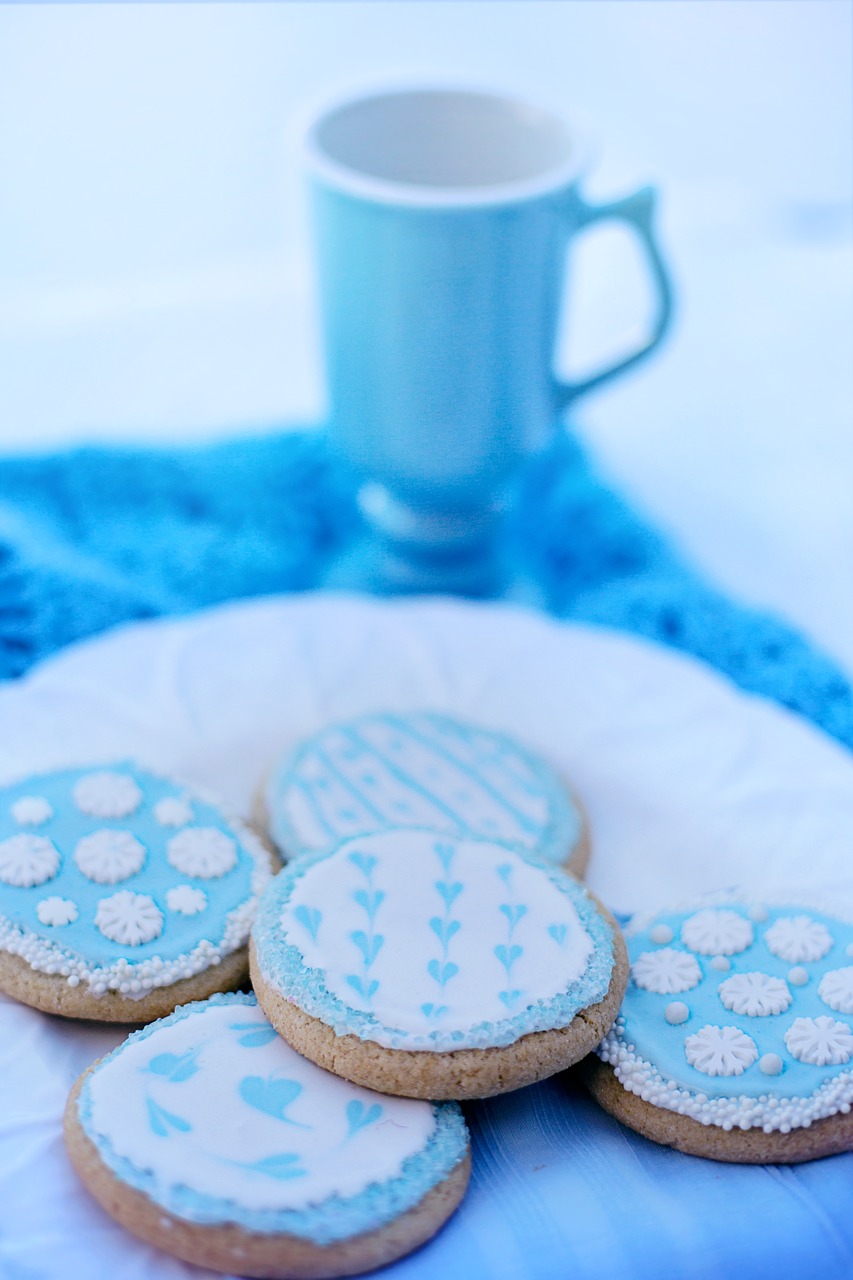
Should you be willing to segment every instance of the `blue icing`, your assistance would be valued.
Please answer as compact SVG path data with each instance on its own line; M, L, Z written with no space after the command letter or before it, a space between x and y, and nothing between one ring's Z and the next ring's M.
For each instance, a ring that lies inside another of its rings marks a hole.
M848 948L853 944L853 926L823 912L794 905L764 907L766 920L751 920L747 907L727 902L711 908L732 911L752 924L754 941L744 950L726 957L731 967L721 971L711 966L712 956L693 952L681 939L682 923L709 905L701 904L691 910L660 913L635 933L632 928L626 939L632 964L641 954L671 948L694 956L703 974L698 985L681 993L661 994L640 988L633 979L629 982L619 1018L625 1020L620 1035L621 1042L633 1045L637 1056L651 1063L666 1078L695 1093L728 1098L756 1098L770 1093L781 1098L805 1098L841 1073L850 1071L853 1061L836 1065L816 1066L796 1059L785 1044L784 1035L797 1018L828 1017L853 1028L853 1016L832 1010L818 995L819 981L826 972L853 964ZM753 1040L758 1052L754 1062L737 1075L710 1076L690 1065L685 1054L685 1040L706 1025L736 1028ZM758 1016L739 1014L725 1007L718 992L722 983L733 975L757 972L785 981L793 1001L783 1012ZM833 944L823 957L813 962L785 960L771 952L764 936L777 919L805 916L826 926ZM690 1012L685 1022L670 1026L664 1012L670 1002L683 1002ZM761 1071L758 1061L766 1054L777 1054L784 1065L780 1074L770 1076ZM652 940L650 930L662 924L671 927L673 939L663 945ZM804 968L809 978L804 986L787 980L794 967Z
M124 958L134 965L155 956L169 962L189 953L203 937L215 944L224 936L227 916L252 896L253 857L217 807L181 785L126 763L59 771L23 781L0 790L0 843L13 836L30 835L50 839L61 857L58 873L43 883L25 889L0 881L0 914L13 926L83 959L91 967L107 967ZM166 862L166 843L185 827L163 826L154 816L154 806L162 799L186 796L194 813L189 827L213 828L235 840L237 855L236 866L215 878L187 876ZM141 870L113 884L95 883L81 872L73 857L78 840L104 830L131 832L146 849ZM164 918L161 932L150 941L131 946L109 939L93 923L100 901L124 890L151 897ZM138 809L125 818L94 817L80 811L71 796L75 784L84 777L104 770L132 778L143 794ZM168 908L166 894L170 888L184 884L203 891L208 905L197 914L183 915ZM73 901L79 911L75 922L56 926L43 925L37 913L38 904L51 896ZM36 826L23 826L12 817L12 807L18 799L30 796L45 797L54 815Z
M556 865L566 861L581 835L581 817L558 773L505 735L464 724L434 712L400 714L372 714L322 730L280 763L269 784L267 796L271 831L279 847L292 854L331 848L342 839L400 826L429 827L457 836L474 835L494 837L525 846Z
M399 1174L383 1181L374 1181L358 1194L345 1197L336 1194L302 1208L253 1209L234 1200L198 1192L184 1182L167 1182L149 1168L141 1168L117 1152L109 1139L93 1127L92 1081L105 1067L116 1062L130 1045L145 1041L163 1029L217 1006L258 1009L255 996L237 993L216 995L205 1001L184 1005L168 1016L137 1032L99 1063L84 1081L78 1101L78 1116L82 1126L104 1162L117 1177L178 1217L200 1224L235 1223L254 1232L273 1234L288 1233L324 1245L379 1228L418 1204L432 1188L445 1179L468 1153L468 1136L461 1110L457 1103L415 1104L432 1107L436 1125L423 1147L403 1161ZM245 1163L235 1159L234 1166L251 1171L283 1185L306 1176L301 1155L284 1149L262 1159ZM359 1133L376 1125L385 1110L382 1101L367 1103L354 1097L345 1106L346 1144L358 1138ZM151 1131L164 1138L189 1132L179 1114L156 1107ZM245 1048L247 1031L275 1033L266 1021L243 1022L238 1019L229 1025ZM291 1088L292 1098L275 1108L271 1092L264 1095L271 1118L286 1121L285 1109L298 1097Z

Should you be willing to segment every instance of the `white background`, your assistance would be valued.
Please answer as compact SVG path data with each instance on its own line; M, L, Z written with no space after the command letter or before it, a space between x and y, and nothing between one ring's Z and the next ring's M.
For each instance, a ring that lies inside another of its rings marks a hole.
M730 593L785 614L853 669L853 250L850 209L853 190L853 10L846 0L507 0L501 3L314 3L298 4L7 6L0 8L0 450L42 449L85 440L200 439L319 418L323 399L297 141L306 106L346 86L413 77L463 80L504 88L592 118L602 149L587 191L604 198L651 179L663 190L662 229L679 288L676 332L659 359L584 405L578 428L608 472ZM630 342L644 313L643 282L630 249L617 233L603 232L577 255L570 345L577 364Z

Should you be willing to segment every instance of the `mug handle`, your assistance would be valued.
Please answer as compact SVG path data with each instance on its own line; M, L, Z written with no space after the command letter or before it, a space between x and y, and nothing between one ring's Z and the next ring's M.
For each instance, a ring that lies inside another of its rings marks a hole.
M654 187L645 187L623 198L597 206L586 203L578 192L574 192L573 215L577 231L599 222L612 220L625 222L636 231L644 247L657 297L657 313L648 338L640 348L614 364L578 382L554 381L558 409L565 409L581 396L598 387L647 357L661 342L670 325L673 302L671 282L653 231L653 223L657 194Z

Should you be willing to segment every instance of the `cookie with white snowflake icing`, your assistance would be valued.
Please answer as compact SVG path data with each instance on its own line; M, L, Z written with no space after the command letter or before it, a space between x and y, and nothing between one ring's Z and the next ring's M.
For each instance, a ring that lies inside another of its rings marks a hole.
M243 1275L286 1276L333 1276L380 1267L421 1244L441 1226L464 1194L470 1167L468 1133L458 1105L381 1096L340 1079L302 1058L277 1035L251 995L226 995L186 1006L135 1034L84 1074L71 1093L66 1112L66 1141L71 1159L89 1189L111 1214L140 1237L196 1264Z
M329 850L346 838L399 827L428 828L456 837L471 835L513 843L538 854L547 861L582 875L589 855L588 835L582 809L563 778L549 764L507 736L437 713L425 712L373 713L323 729L283 758L271 775L259 808L259 816L284 856Z
M726 898L632 922L626 930L632 972L619 1017L585 1067L592 1092L611 1113L650 1138L692 1153L741 1162L792 1162L853 1148L853 906L849 916L829 905L819 909L795 901L754 903Z
M574 1063L596 1044L615 1016L628 973L623 941L614 921L576 879L510 845L469 837L453 838L431 831L404 828L345 841L330 853L308 854L288 865L265 892L251 940L252 979L261 1004L282 1035L308 1058L357 1082L390 1093L429 1098L482 1097L540 1079Z
M169 1011L178 1003L241 984L247 971L246 941L260 895L272 873L271 856L254 835L210 798L178 782L125 762L114 765L69 769L39 776L0 790L0 988L24 1002L68 1016L123 1021L146 1021Z

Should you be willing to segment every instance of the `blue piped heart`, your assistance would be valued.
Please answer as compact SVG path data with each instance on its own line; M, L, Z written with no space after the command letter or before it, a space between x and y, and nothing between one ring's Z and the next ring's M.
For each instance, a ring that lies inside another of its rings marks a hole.
M377 860L375 856L363 854L359 852L354 852L348 855L350 862L354 865L369 879L373 870L376 866Z
M385 893L380 890L369 891L365 889L360 889L353 894L354 900L367 914L372 923L372 921L378 909L385 897Z
M148 1063L147 1070L152 1073L168 1078L171 1082L182 1082L192 1077L198 1069L195 1063L195 1051L190 1051L180 1056L170 1053L164 1053L157 1055Z
M243 1033L238 1038L241 1045L245 1047L259 1047L271 1042L275 1039L278 1034L273 1027L260 1025L256 1023L242 1023L238 1024L230 1024L230 1029Z
M511 930L514 929L519 922L527 912L527 906L522 904L515 905L507 904L500 905L500 911L507 917Z
M563 924L549 926L548 932L551 937L556 941L558 945L562 946L567 936L567 927Z
M432 978L443 987L451 978L457 974L459 970L459 966L452 962L447 962L443 963L436 959L432 959L428 965L428 972Z
M378 1121L383 1113L383 1107L376 1102L367 1108L362 1101L355 1099L347 1103L346 1114L349 1127L347 1138L351 1138L358 1131Z
M244 1102L251 1107L283 1122L302 1128L312 1127L292 1120L285 1114L286 1110L302 1092L302 1086L297 1081L285 1078L267 1077L245 1077L239 1084L239 1093Z
M162 1107L151 1099L146 1099L150 1126L152 1130L158 1137L170 1137L170 1129L185 1133L191 1131L192 1127L189 1122Z
M368 983L358 975L347 975L346 981L356 992L366 1000L370 1001L380 985L378 980L372 980Z
M449 872L451 862L456 852L456 846L443 842L436 842L433 848L441 863L445 873Z
M310 908L301 904L294 909L294 914L299 923L303 925L309 933L313 940L317 941L317 932L322 918L322 914L320 910L315 908Z
M428 1019L436 1019L448 1012L448 1007L443 1005L438 1005L431 1002L428 1002L421 1005L421 1010Z
M515 944L511 946L504 944L500 944L494 948L494 953L498 960L505 968L509 972L514 963L523 953L523 948L519 945Z
M283 1153L264 1158L250 1164L243 1165L244 1168L261 1173L280 1180L285 1180L305 1176L305 1170L299 1166L300 1155L291 1153Z
M377 957L384 943L384 935L376 934L371 938L362 930L351 932L350 937L352 941L362 954L366 966L370 967Z
M507 886L513 869L511 864L502 864L496 868L498 876L507 884Z
M460 882L455 882L451 883L443 881L439 881L434 885L437 891L444 901L449 910L455 900L463 890L464 885Z
M522 994L521 990L516 989L498 992L501 1000L507 1008L511 1008L517 1001Z
M457 920L451 920L445 921L437 916L430 919L430 927L444 946L446 947L455 934L460 930L462 924Z

